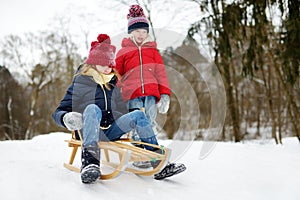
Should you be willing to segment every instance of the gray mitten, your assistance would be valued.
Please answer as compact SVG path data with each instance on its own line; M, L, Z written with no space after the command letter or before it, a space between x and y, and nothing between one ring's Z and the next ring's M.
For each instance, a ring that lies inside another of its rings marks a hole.
M72 131L76 130L80 130L82 127L82 114L77 112L69 112L64 115L63 120L64 124L68 130Z
M169 95L164 94L160 96L162 97L161 98L157 105L158 106L158 110L160 114L161 113L163 114L167 113L167 112L169 108L170 100Z

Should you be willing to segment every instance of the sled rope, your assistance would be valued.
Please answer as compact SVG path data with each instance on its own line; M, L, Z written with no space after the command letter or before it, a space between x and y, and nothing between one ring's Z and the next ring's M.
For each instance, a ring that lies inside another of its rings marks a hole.
M165 153L165 147L162 145L160 145L162 151L162 155L166 154ZM152 162L156 162L157 158L149 156L149 158L150 158Z

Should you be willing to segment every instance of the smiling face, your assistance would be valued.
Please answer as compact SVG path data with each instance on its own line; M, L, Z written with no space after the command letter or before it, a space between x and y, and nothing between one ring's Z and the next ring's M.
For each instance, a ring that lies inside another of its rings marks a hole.
M134 39L139 45L143 43L143 41L147 38L148 34L147 30L145 29L136 29L132 31L131 34L133 35Z
M106 74L106 75L111 73L112 72L112 68L111 68L107 66L96 65L96 69L99 73Z

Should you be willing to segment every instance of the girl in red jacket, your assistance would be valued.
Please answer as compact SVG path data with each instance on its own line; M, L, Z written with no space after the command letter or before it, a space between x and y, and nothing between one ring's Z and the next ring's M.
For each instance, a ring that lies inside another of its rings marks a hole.
M122 40L122 47L118 52L116 58L116 69L122 77L119 83L122 93L123 99L127 102L129 111L143 108L145 109L145 113L149 120L152 127L155 129L156 125L155 119L157 114L156 107L156 102L160 113L165 113L168 111L170 100L169 96L170 94L168 79L162 58L157 49L157 44L153 41L149 35L149 24L147 19L143 12L143 9L138 5L132 5L129 10L129 14L127 15L128 21L128 29L129 37Z

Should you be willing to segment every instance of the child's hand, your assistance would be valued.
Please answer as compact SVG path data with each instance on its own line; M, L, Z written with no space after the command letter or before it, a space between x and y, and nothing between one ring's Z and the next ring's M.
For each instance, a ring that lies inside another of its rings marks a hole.
M159 113L163 114L167 113L168 109L169 109L170 99L168 95L164 94L160 96L162 97L161 98L157 105L158 107L158 109Z
M68 112L70 113L66 113L63 118L64 125L66 126L68 130L72 131L76 130L80 130L82 127L82 114L77 112Z

